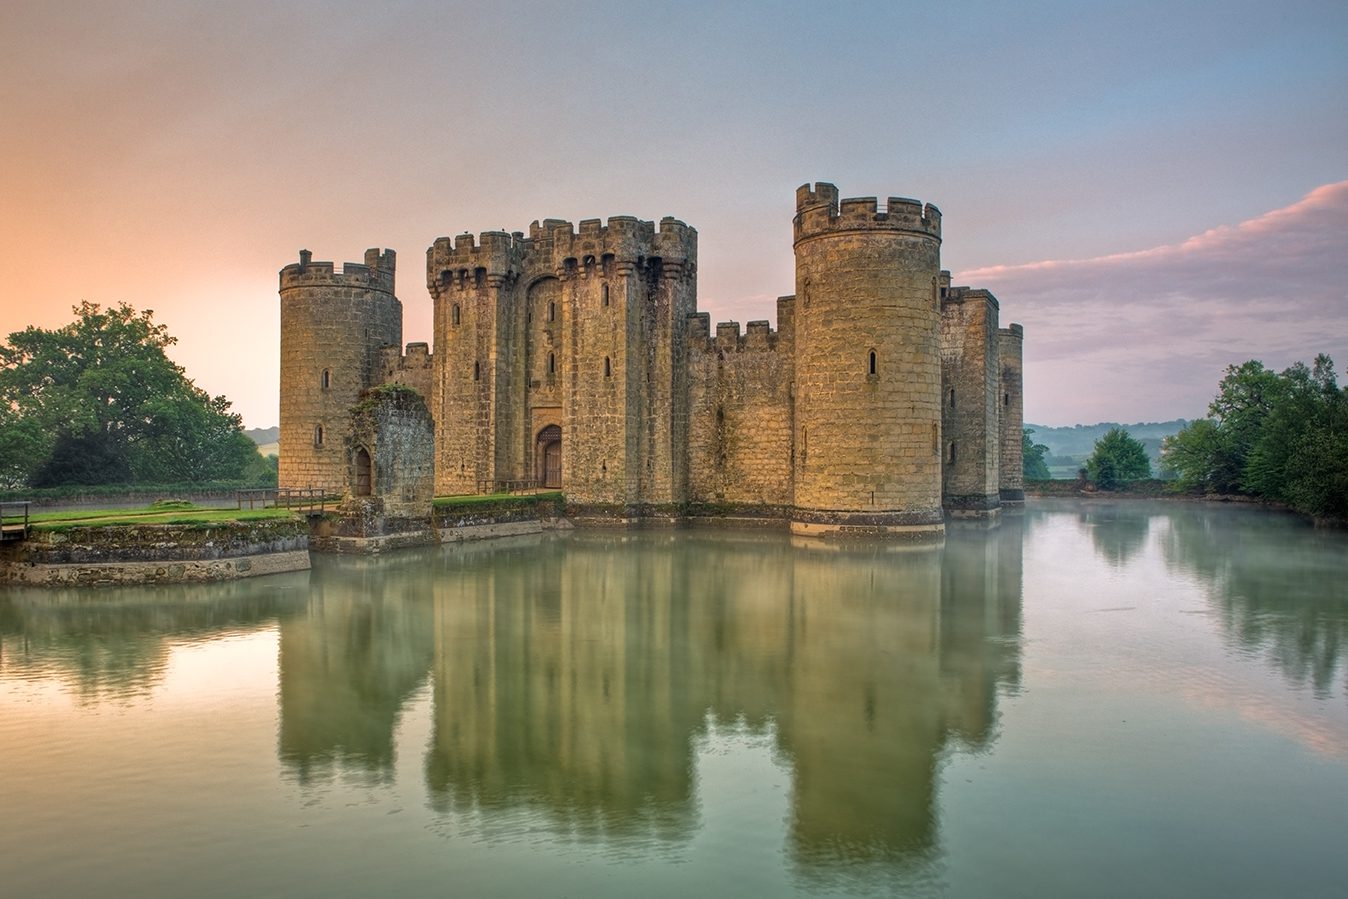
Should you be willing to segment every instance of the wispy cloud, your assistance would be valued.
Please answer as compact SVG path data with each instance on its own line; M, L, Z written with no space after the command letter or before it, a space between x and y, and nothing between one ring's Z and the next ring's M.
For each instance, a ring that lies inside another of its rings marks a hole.
M1348 180L1317 187L1298 202L1234 225L1214 228L1175 244L1080 260L1049 260L1020 265L986 267L957 273L958 282L991 288L1003 303L1005 315L1026 325L1027 418L1049 424L1103 419L1140 420L1202 415L1225 365L1258 357L1275 368L1328 351L1341 366L1348 363Z

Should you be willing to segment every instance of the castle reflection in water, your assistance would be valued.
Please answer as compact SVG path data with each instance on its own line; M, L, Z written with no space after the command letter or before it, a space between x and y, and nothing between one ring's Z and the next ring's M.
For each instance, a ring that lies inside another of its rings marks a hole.
M807 863L925 855L935 843L935 791L943 750L953 743L977 748L992 738L998 688L1018 682L1021 587L1021 523L1012 518L996 531L952 532L944 547L895 553L882 546L823 550L774 538L715 532L621 535L589 533L465 547L389 558L326 560L313 570L307 611L280 621L280 754L300 782L357 772L376 781L392 777L399 712L430 678L434 723L424 771L432 805L446 812L540 811L558 833L599 838L687 839L698 826L697 744L710 727L732 724L775 737L775 754L791 770L791 842L796 860Z
M1179 709L1157 719L1183 731L1185 719L1228 715L1242 724L1206 733L1258 749L1249 764L1263 764L1268 728L1333 759L1342 757L1341 697L1348 691L1348 598L1343 536L1268 512L1201 504L1039 500L994 531L950 530L943 547L894 553L881 546L826 551L777 536L724 531L589 532L398 553L379 559L320 558L313 571L221 584L176 587L0 591L0 697L80 735L147 727L109 756L109 777L123 777L131 803L166 753L181 772L182 754L201 754L203 797L220 776L205 760L227 758L260 792L238 808L282 807L280 819L263 817L263 834L287 833L297 808L332 826L354 806L420 809L386 840L433 832L447 843L430 849L437 867L487 844L519 843L528 859L542 846L571 863L595 848L606 857L686 861L781 858L813 886L922 884L1001 820L980 831L960 772L1038 747L1057 752L1054 733L1037 738L1035 720L1074 722L1118 670L1125 709ZM223 700L225 721L245 727L237 741L157 745L176 708L209 722ZM1074 690L1052 680L1080 663L1062 652L1104 652L1101 680ZM1139 610L1104 624L1095 592L1138 599ZM1104 807L1098 820L1123 842L1136 826ZM21 758L33 732L15 726L1 756ZM1118 669L1120 652L1154 644L1158 653ZM1018 701L1022 665L1036 677L1032 701ZM1140 801L1164 804L1163 787L1139 781ZM1243 703L1250 686L1271 676L1262 705ZM224 660L249 670L193 666L192 658ZM58 741L48 785L65 779ZM1151 764L1183 767L1159 748ZM1039 720L1025 717L1032 703L1049 703ZM1239 790L1260 781L1237 767ZM1240 791L1217 779L1212 796Z

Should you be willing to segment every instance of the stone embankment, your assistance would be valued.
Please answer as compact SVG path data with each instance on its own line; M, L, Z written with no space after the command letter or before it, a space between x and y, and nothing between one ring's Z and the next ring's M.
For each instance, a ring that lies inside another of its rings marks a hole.
M27 539L0 547L0 583L13 585L74 586L157 584L227 580L310 568L308 524L300 518L246 522L219 522L169 525L157 524L77 527L31 531Z

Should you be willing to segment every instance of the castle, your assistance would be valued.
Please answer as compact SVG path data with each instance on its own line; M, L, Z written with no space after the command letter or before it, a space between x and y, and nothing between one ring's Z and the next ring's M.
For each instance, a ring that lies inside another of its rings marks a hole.
M841 199L834 186L823 182L798 188L794 221L795 294L778 299L776 331L765 321L711 324L696 306L697 231L674 218L534 222L527 233L486 232L438 239L427 251L427 286L434 303L434 346L402 342L402 307L394 292L394 251L368 250L363 264L315 262L307 251L280 272L281 340L280 486L339 486L354 496L390 490L411 469L425 486L404 496L474 494L531 483L561 489L576 516L626 520L677 517L702 508L786 520L796 534L880 533L905 536L940 534L947 516L994 519L1003 506L1022 503L1022 328L999 328L997 300L987 291L953 286L940 264L941 216L937 207L898 197ZM370 388L390 383L416 389L430 414L423 438L386 438L353 423L352 410Z

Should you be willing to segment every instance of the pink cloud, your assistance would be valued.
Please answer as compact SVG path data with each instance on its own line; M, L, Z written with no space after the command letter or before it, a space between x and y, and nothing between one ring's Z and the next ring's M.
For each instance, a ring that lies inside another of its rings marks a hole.
M1110 420L1151 420L1202 415L1226 364L1256 357L1276 368L1328 351L1342 367L1348 360L1348 281L1344 278L1348 249L1348 180L1318 187L1299 201L1232 226L1222 225L1174 244L1087 259L1043 261L1013 266L993 266L959 272L956 281L992 289L1013 319L1026 325L1027 418L1047 424Z

